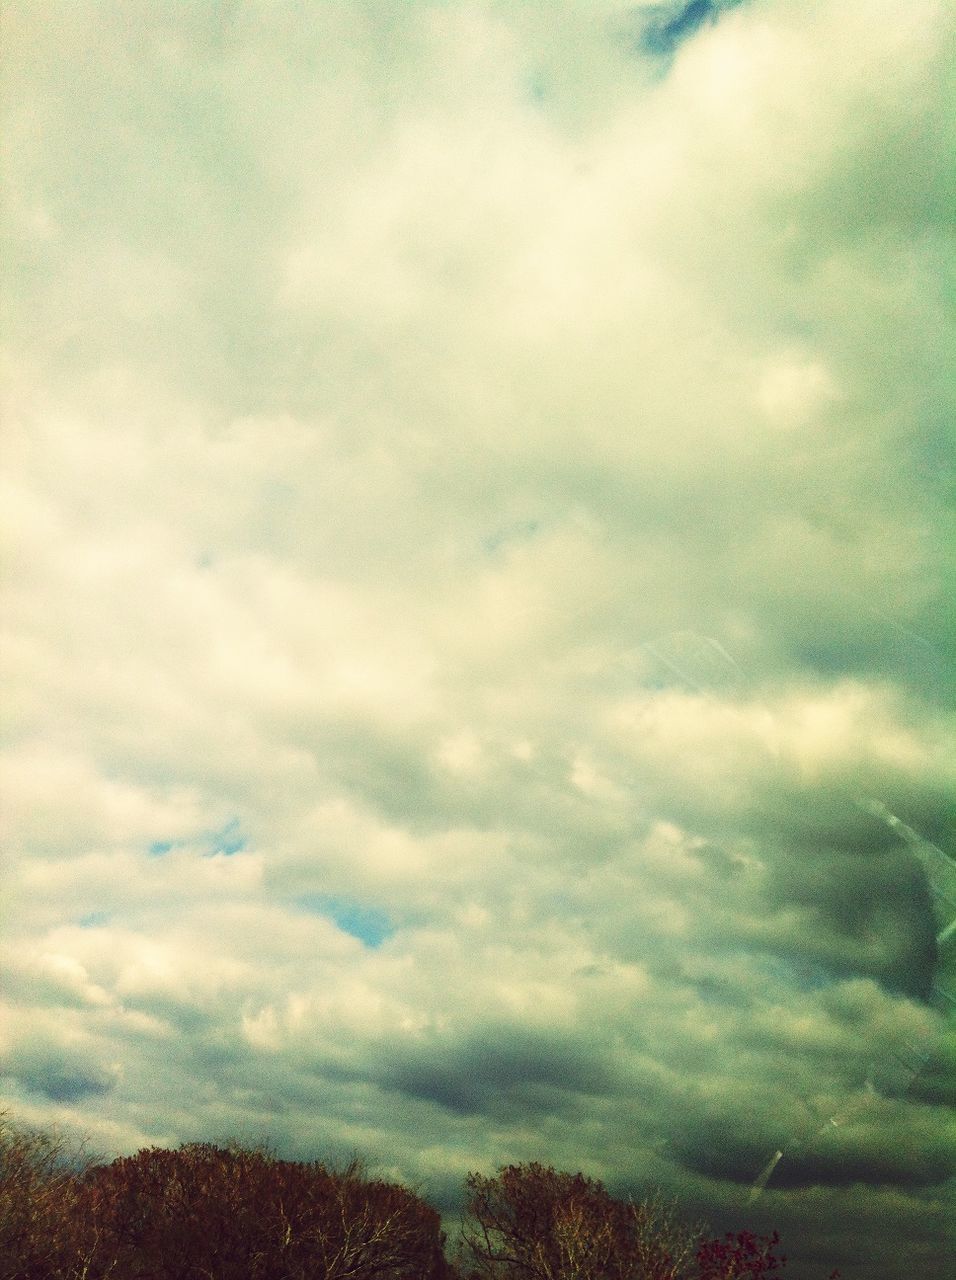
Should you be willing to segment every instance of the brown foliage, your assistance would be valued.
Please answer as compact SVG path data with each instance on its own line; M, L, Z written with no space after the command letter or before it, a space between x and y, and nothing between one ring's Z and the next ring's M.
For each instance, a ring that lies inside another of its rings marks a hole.
M707 1240L701 1228L684 1225L670 1206L656 1199L637 1204L613 1198L599 1181L535 1164L504 1167L494 1179L475 1174L468 1177L469 1220L463 1232L464 1250L473 1280L751 1280L783 1265L773 1252L776 1238L764 1241L745 1231L734 1237Z
M284 1162L264 1152L196 1144L173 1151L154 1149L81 1171L63 1165L64 1147L57 1139L0 1124L0 1280L243 1280L443 1280L448 1274L438 1213L405 1187L366 1178L357 1164L336 1172L320 1164Z
M438 1280L445 1270L438 1214L415 1195L400 1186L365 1179L357 1165L336 1173L317 1163L303 1164L279 1160L265 1153L197 1144L175 1151L149 1150L93 1171L84 1186L84 1202L89 1221L108 1239L120 1274L152 1280L406 1280Z

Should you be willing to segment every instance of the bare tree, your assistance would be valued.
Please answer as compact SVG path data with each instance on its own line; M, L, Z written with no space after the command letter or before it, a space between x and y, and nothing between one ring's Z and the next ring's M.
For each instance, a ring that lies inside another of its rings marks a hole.
M472 1280L719 1280L748 1280L779 1268L783 1261L774 1252L777 1238L762 1239L746 1231L732 1237L709 1239L703 1226L683 1223L674 1204L655 1196L640 1203L614 1198L598 1180L534 1164L503 1167L494 1178L472 1173L467 1180L470 1198L463 1234L463 1255Z
M633 1213L628 1205L611 1197L600 1182L578 1174L562 1173L536 1163L502 1168L494 1179L472 1173L466 1182L471 1196L463 1236L465 1253L475 1276L490 1280L630 1280L632 1259L630 1245Z
M80 1180L85 1159L82 1149L59 1135L17 1127L6 1113L0 1113L0 1280L45 1280L67 1273L82 1280L84 1261L90 1260L96 1241L81 1242L76 1233L77 1217L74 1211L80 1192Z

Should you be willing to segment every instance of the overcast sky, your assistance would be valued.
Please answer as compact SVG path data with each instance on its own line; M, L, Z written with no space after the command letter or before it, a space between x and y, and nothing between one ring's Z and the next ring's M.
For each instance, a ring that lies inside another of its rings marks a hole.
M532 1158L601 1177L620 1192L658 1184L698 1215L782 1231L794 1278L936 1275L954 1183L956 1040L938 985L956 987L939 933L956 912L954 852L953 503L953 6L944 0L701 0L669 7L600 0L344 0L340 3L5 0L4 601L3 1097L21 1120L84 1133L106 1155L201 1138L271 1139L284 1155L338 1159L356 1152L451 1208L465 1172ZM750 1187L780 1149L763 1194L747 1207Z

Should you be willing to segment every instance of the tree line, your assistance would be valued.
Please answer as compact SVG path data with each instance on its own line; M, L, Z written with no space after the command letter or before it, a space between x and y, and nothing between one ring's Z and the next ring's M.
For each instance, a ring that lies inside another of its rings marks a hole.
M407 1187L370 1177L357 1161L337 1170L320 1163L282 1160L267 1150L195 1142L173 1150L152 1148L105 1163L82 1161L55 1135L25 1129L0 1116L0 1280L618 1280L758 1280L784 1267L777 1236L760 1237L747 1230L718 1237L682 1222L674 1207L656 1199L637 1203L612 1196L600 1181L533 1163L504 1167L493 1176L470 1174L466 1180L466 1206L460 1238L449 1248L437 1210Z

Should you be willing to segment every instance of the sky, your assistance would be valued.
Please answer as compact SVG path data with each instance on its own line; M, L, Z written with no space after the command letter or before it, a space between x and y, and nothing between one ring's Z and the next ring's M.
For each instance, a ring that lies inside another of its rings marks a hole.
M3 20L3 680L0 1096L20 1121L79 1134L105 1156L198 1139L268 1141L290 1158L365 1159L453 1212L465 1173L532 1159L599 1177L621 1195L659 1187L697 1218L782 1232L793 1279L893 1280L939 1270L956 1176L956 961L954 622L953 6L943 0L703 0L663 6L600 0L257 0L5 0Z

